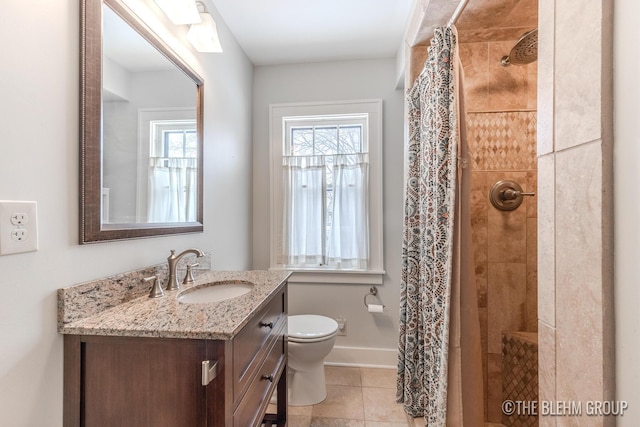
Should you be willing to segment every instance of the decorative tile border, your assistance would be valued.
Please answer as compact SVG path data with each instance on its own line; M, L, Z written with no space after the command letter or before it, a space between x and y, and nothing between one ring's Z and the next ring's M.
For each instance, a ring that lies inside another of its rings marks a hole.
M536 141L537 111L520 111L513 112L467 113L467 136L473 164L473 170L537 170Z

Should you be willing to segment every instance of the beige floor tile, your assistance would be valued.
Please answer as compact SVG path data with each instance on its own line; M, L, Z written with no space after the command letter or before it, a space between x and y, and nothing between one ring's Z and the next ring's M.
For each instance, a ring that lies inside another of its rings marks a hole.
M287 418L287 426L290 427L310 427L311 425L311 416L303 415L293 415L289 414Z
M362 387L365 416L365 420L376 421L399 422L406 422L406 416L402 405L395 402L395 389L384 388Z
M325 401L315 406L314 404L312 413L314 417L324 417L341 418L357 420L364 420L363 395L361 387L334 385L327 385L327 397Z
M288 414L298 415L311 416L312 414L313 406L288 406Z
M362 386L365 387L391 388L396 389L396 378L397 372L395 369L373 368L360 368L362 379Z
M319 405L297 407L289 406L288 411L288 427L424 427L425 422L423 417L413 419L405 414L402 404L395 403L395 369L336 367L326 367L327 391L328 395L326 400ZM484 427L505 427L497 423L486 423ZM271 412L275 412L274 407L270 406Z
M358 386L362 385L360 368L356 367L348 367L326 366L325 369L325 376L326 384L331 385L339 385Z
M365 421L365 427L405 427L410 426L408 427L413 427L413 424L409 424L406 422L394 422L374 421Z
M358 420L335 418L329 418L316 417L312 418L310 427L365 427L365 424L363 420Z

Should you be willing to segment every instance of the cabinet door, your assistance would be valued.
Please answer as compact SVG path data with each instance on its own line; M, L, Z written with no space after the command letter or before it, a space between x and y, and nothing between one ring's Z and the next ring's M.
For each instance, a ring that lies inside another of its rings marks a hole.
M201 366L206 357L206 342L198 340L139 338L88 337L83 341L82 358L82 378L83 382L81 418L85 427L146 427L206 427L207 388L202 385Z

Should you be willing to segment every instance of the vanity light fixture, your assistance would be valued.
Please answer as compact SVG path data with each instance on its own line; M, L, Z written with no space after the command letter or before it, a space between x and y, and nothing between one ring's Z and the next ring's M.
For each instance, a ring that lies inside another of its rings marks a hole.
M193 0L155 0L155 2L170 20L173 24L178 25L191 24L200 23L201 20L197 5Z
M218 35L216 23L212 17L207 11L205 6L202 2L198 1L196 2L200 17L200 22L191 25L186 36L187 38L197 51L201 52L214 53L223 52Z

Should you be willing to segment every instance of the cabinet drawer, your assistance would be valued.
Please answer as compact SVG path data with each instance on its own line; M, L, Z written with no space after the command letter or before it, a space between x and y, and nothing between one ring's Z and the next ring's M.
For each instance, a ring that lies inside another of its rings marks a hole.
M234 403L239 400L253 378L255 372L260 366L268 350L272 345L272 341L276 339L276 333L286 334L285 295L282 291L273 297L269 304L265 307L255 316L251 320L234 339L233 350Z
M279 333L277 338L270 349L263 363L254 375L247 391L244 395L234 414L234 427L247 427L260 426L270 397L278 382L280 375L287 375L284 371L286 365L285 344L285 338L283 333Z

